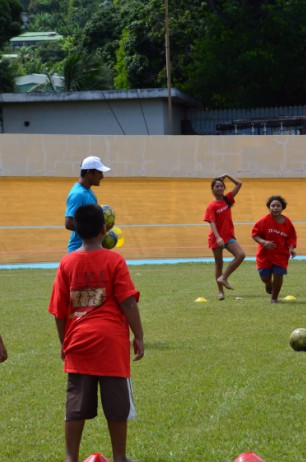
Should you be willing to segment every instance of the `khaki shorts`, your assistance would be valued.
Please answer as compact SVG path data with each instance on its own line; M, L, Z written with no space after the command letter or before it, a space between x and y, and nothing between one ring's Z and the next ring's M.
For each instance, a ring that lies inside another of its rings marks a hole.
M104 414L107 420L112 421L124 421L132 419L136 417L133 399L131 382L129 378L83 375L84 374L75 374L69 373L67 383L66 410L66 414L65 421L91 419L97 416L98 412L98 383L100 386L100 393L102 406Z

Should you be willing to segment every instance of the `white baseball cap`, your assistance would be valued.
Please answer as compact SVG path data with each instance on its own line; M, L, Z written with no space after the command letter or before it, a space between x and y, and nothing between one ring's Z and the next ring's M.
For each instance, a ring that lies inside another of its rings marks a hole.
M89 156L84 159L81 164L81 170L85 170L94 169L106 173L104 172L109 172L111 169L103 164L102 160L98 157L94 156Z

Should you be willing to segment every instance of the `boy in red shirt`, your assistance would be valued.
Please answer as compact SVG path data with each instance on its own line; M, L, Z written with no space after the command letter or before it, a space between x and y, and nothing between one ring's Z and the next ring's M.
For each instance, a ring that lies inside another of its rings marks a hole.
M284 198L275 194L269 198L266 204L270 212L259 220L253 227L252 232L252 237L258 244L256 255L256 266L262 281L265 282L266 292L271 295L271 303L278 303L278 296L283 283L283 275L287 273L287 268L290 255L293 259L296 255L295 249L297 241L296 231L290 219L281 213L286 208L287 204Z
M48 312L54 314L61 347L61 354L64 361L64 371L68 373L65 426L66 444L66 455L65 462L79 462L79 449L85 420L96 417L98 404L97 393L99 383L103 410L109 426L114 462L133 462L126 455L127 420L135 416L130 379L130 350L129 329L133 331L134 361L140 360L144 354L143 331L137 303L139 295L132 282L124 257L102 247L102 242L106 231L102 208L96 204L80 206L75 212L74 221L76 232L82 237L82 246L77 250L67 255L61 260L54 283Z

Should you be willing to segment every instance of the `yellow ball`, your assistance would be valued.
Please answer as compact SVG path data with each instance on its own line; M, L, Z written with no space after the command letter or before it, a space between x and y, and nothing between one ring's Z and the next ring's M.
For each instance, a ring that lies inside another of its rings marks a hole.
M118 240L117 241L116 247L121 247L124 243L125 239L122 231L118 226L114 226L112 229L112 231L114 231L117 236Z

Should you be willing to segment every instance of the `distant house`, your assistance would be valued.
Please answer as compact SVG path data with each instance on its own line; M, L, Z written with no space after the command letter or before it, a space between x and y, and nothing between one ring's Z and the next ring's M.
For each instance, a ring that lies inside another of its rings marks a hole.
M200 102L177 89L173 88L171 94L172 118L169 117L169 95L167 89L147 89L69 92L34 92L26 93L26 85L30 85L34 82L22 80L18 83L24 86L24 93L0 93L0 118L2 125L0 123L0 133L65 134L114 135L165 135L170 134L179 135L186 133L187 113L190 108L199 108Z
M58 92L63 91L64 85L64 78L60 76L56 75L52 75L49 80L48 75L40 74L32 74L24 76L16 77L15 84L16 92L21 93L27 93L32 91L39 92Z
M64 37L63 36L55 32L26 32L10 39L10 43L14 48L17 47L29 46L44 42L51 42L60 40Z

